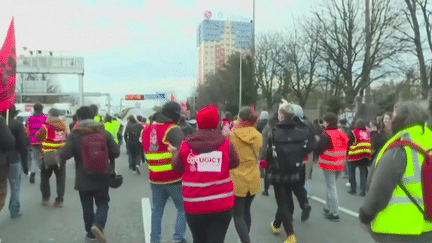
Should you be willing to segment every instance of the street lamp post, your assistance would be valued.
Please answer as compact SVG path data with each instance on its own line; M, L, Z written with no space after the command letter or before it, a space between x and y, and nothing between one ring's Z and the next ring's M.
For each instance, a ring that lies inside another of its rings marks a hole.
M242 51L240 51L240 64L239 81L239 111L240 111L242 104Z

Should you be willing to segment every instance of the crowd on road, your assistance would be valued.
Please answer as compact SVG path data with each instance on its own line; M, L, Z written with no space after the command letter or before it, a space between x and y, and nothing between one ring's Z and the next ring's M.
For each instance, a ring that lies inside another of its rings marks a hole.
M302 210L301 221L308 221L312 208L310 204L312 168L315 162L323 172L326 188L326 203L323 211L325 219L340 222L337 181L342 175L347 181L348 192L365 197L363 205L359 210L359 217L362 224L377 242L428 241L432 238L432 158L429 152L432 148L430 118L432 110L425 111L413 103L397 103L392 110L370 121L355 116L352 121L338 118L337 114L327 113L319 120L310 121L298 105L283 100L273 115L264 110L258 115L253 106L241 108L235 119L227 112L222 120L217 106L207 106L198 111L192 122L183 117L181 106L175 101L166 102L160 110L147 120L140 116L129 116L125 129L115 116L100 117L96 104L77 109L73 124L67 125L54 107L45 115L41 104L35 103L33 114L24 125L15 118L16 112L14 108L0 115L0 210L4 207L9 181L11 194L9 204L10 218L21 217L20 202L21 173L28 175L30 183L36 183L36 173L40 173L41 204L49 207L51 198L50 177L55 173L57 194L52 206L62 208L65 190L66 161L75 158L75 189L79 194L82 207L86 241L107 242L104 232L109 210L109 188L120 188L123 178L115 170L115 159L119 157L121 144L125 140L130 170L137 175L141 174L141 164L147 162L152 196L151 223L151 242L161 242L161 223L167 200L171 198L177 211L173 242L185 242L187 224L195 242L223 242L232 218L241 243L253 242L249 235L253 219L252 204L256 195L262 191L262 196L269 196L269 187L273 186L276 201L274 221L268 223L274 234L279 234L282 227L285 231L287 243L297 242L293 225L294 193ZM360 176L357 188L356 171L358 167Z

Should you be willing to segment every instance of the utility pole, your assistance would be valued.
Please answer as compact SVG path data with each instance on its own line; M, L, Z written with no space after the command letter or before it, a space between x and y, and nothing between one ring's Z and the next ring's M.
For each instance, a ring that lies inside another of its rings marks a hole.
M253 0L253 18L252 22L253 24L252 29L253 27L252 34L252 42L253 46L252 47L252 51L254 67L255 69L255 0Z
M240 111L242 104L242 50L240 50L240 70L239 74L240 72L239 79L239 111Z

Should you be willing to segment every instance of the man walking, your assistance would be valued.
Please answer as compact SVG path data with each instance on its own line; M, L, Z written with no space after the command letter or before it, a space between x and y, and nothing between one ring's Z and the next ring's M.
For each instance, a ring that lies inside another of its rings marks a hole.
M17 218L21 216L20 207L20 198L21 180L21 176L22 170L26 174L28 173L27 160L27 151L28 139L24 131L24 128L22 123L14 119L14 118L17 113L14 106L10 109L9 124L9 128L13 135L15 139L16 143L14 149L8 152L6 161L7 161L9 168L9 180L11 192L9 205L10 217L13 218ZM2 117L6 118L6 112L2 112Z
M30 179L30 183L35 183L35 176L36 170L40 169L42 158L41 159L42 147L41 142L36 139L35 134L46 121L46 117L43 113L43 107L41 103L36 103L33 107L34 111L33 115L29 117L26 127L30 141L31 147L31 156Z
M168 149L169 145L179 148L184 136L180 127L176 125L180 118L181 107L177 102L171 101L164 104L161 112L156 113L153 117L154 122L145 129L142 134L142 142L149 168L149 177L151 185L152 195L152 219L151 242L161 242L161 224L164 208L169 197L171 197L177 210L177 218L173 242L184 242L186 226L186 220L183 205L181 175L173 170L172 161L172 154Z
M59 118L59 113L57 109L53 108L49 110L46 122L42 126L36 134L36 139L42 142L43 159L41 169L41 180L40 187L42 194L42 206L48 206L51 193L50 192L50 185L49 181L52 174L54 172L56 176L57 194L54 205L56 207L62 207L64 199L66 170L65 169L65 161L56 161L60 164L52 164L49 160L54 157L49 158L49 153L57 153L57 150L64 146L67 135L67 124Z
M5 119L0 115L0 134L2 134L0 137L0 212L4 206L7 193L7 189L8 167L7 162L6 155L7 157L7 152L12 150L15 146L15 138L6 124ZM1 243L1 238L0 241Z
M86 239L93 241L98 240L101 242L107 242L103 230L106 224L108 213L110 197L108 192L110 175L114 170L110 165L110 160L118 157L120 152L118 147L111 134L105 130L103 123L94 121L94 114L89 107L84 106L78 109L76 113L80 124L74 129L68 137L65 146L61 149L60 154L61 159L65 161L73 157L76 163L75 190L79 191L83 212L86 234ZM94 211L94 203L97 206L96 215Z

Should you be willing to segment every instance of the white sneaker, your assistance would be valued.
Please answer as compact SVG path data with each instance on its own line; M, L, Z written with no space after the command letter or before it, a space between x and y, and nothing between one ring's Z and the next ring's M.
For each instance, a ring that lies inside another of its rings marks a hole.
M347 182L346 185L346 187L350 187L351 186L350 182Z

